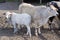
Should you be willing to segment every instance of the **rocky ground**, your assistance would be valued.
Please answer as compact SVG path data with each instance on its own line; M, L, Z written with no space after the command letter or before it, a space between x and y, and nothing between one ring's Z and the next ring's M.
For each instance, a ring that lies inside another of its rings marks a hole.
M60 35L59 30L57 30L54 32L52 32L48 30L44 30L40 31L43 33L37 37L36 35L35 37L33 30L32 33L32 37L30 39L29 36L23 34L25 31L23 29L18 32L20 33L16 34L13 34L13 29L8 28L8 30L6 27L5 29L1 29L0 32L0 40L60 40Z

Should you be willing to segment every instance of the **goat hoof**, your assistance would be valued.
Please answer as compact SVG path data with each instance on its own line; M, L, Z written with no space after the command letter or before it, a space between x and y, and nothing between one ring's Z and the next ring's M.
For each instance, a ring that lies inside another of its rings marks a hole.
M37 35L39 34L35 33L36 36L39 36Z
M14 34L18 32L14 31L13 34L14 32Z
M31 38L31 34L29 34L30 39Z
M28 32L25 34L28 35Z
M54 32L54 30L50 30L53 32Z
M12 33L17 34L19 33L17 32L13 33L15 32Z

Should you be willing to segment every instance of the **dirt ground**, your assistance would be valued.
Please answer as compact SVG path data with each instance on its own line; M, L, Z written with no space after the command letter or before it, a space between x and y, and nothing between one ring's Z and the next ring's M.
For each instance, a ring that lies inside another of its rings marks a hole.
M54 32L51 31L47 29L41 29L42 34L38 35L40 36L35 36L34 33L34 28L31 28L32 32L32 37L30 39L28 35L24 35L26 32L26 28L23 28L19 30L17 34L13 34L13 27L11 28L9 24L8 26L10 27L7 27L7 24L5 22L5 16L2 14L4 13L8 10L0 10L0 40L60 40L60 30L54 30ZM10 10L8 11L13 11L18 12L18 10Z
M7 28L9 29L4 28L6 29L1 29L0 32L0 40L60 40L60 36L59 32L56 32L59 30L57 30L54 32L52 32L48 30L44 30L40 31L43 33L41 35L37 36L35 36L33 30L32 33L33 31L32 36L30 39L29 36L22 34L24 33L21 29L18 34L13 34L13 29Z
M38 36L35 36L34 33L34 29L30 29L32 30L32 37L30 39L28 35L23 35L26 33L26 29L24 28L23 28L20 30L19 30L17 34L13 34L13 28L2 28L4 29L0 29L0 40L60 40L60 34L59 30L55 30L54 32L49 31L51 30L45 29L41 29L42 34ZM24 29L24 30L23 31L23 29Z

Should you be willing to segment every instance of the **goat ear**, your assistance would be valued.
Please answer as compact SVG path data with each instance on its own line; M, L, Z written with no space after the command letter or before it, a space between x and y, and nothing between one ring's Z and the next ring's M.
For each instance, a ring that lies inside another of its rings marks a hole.
M3 13L4 16L6 13Z

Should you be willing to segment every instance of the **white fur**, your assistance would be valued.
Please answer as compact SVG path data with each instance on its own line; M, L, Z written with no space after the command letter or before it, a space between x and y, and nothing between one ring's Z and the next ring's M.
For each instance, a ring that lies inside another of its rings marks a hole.
M6 17L8 20L11 16L11 18L10 22L12 22L12 24L14 27L14 33L18 32L17 31L17 29L16 24L21 25L25 25L27 28L27 35L29 32L30 37L31 35L30 25L31 21L31 16L26 13L18 14L14 12L6 12Z
M39 6L34 7L36 8L36 9L35 13L33 17L34 21L35 26L36 24L35 28L38 28L38 33L40 34L41 33L40 28L42 26L46 25L50 17L55 16L58 14L57 12L53 10L49 7ZM37 31L37 29L35 30ZM37 36L37 32L36 33Z

